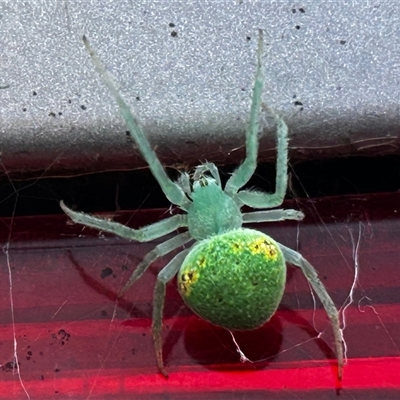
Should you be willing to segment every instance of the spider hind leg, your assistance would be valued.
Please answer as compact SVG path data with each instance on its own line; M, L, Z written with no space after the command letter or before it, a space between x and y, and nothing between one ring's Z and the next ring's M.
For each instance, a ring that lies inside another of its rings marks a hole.
M339 314L334 304L325 287L319 278L317 272L313 266L299 253L279 243L282 251L287 262L299 267L300 267L303 273L307 279L320 300L330 320L334 335L335 341L336 353L338 365L338 377L340 381L342 379L342 375L344 363L343 340L343 336L339 320Z
M179 253L159 272L154 290L154 292L152 326L153 341L156 354L157 364L160 371L165 377L169 377L164 365L162 350L162 323L164 304L165 301L166 285L178 272L182 264L190 249L186 249Z

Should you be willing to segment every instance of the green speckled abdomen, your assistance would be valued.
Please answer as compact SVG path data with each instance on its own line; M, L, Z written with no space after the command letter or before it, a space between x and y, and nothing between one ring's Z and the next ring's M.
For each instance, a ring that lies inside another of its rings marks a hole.
M197 314L202 318L216 325L233 330L250 330L259 327L269 320L276 310L282 298L286 279L286 267L284 257L277 243L267 235L255 230L242 228L208 238L195 245L184 261L178 274L178 289L186 304Z

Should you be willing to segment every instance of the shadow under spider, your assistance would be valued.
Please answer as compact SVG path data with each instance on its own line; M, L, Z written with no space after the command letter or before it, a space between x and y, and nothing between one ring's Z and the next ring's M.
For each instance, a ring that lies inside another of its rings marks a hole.
M144 318L148 318L150 316L139 309L131 302L123 298L118 298L118 294L113 290L109 289L107 286L91 276L85 270L74 257L70 250L66 250L66 254L74 267L78 272L80 276L86 285L99 294L105 297L114 303L128 314L128 317Z
M251 331L240 331L232 332L241 350L252 362L240 363L240 356L230 334L227 330L215 326L195 316L189 322L185 330L184 337L186 352L201 365L213 370L220 370L224 364L230 364L230 369L247 370L253 370L264 369L273 360L279 356L283 339L281 320L284 320L306 332L310 339L315 341L320 351L328 359L336 359L335 353L322 338L318 338L319 334L307 319L303 318L296 310L280 305L278 309L278 313L273 315L269 321L259 328ZM298 345L294 342L293 347ZM299 351L297 348L292 351Z
M277 355L281 346L282 340L282 326L278 317L275 314L267 323L257 329L249 331L232 331L233 334L241 350L252 362L241 363L239 354L229 331L202 320L198 317L194 316L190 320L184 334L184 341L187 354L198 362L197 363L211 370L219 370L224 369L245 371L246 370L256 370L265 368Z
M133 318L142 318L151 319L151 312L147 313L137 308L134 303L124 298L125 296L129 296L129 292L122 297L118 298L118 293L110 289L104 284L88 274L75 258L70 250L66 250L66 254L74 267L78 272L80 276L86 285L99 294L105 297L115 304L119 308L125 311L127 315L123 322L124 326L133 326ZM163 314L175 317L194 315L183 302L177 291L176 286L171 285L167 285L167 289L166 298L171 300L166 302ZM164 344L163 351L166 362L172 350L181 336L183 329L177 329L182 324L182 320L176 319L171 326L164 324ZM149 272L156 276L159 271L152 271L150 267ZM129 254L127 258L132 258Z
M309 337L314 340L322 354L329 360L336 360L336 356L334 352L325 340L320 337L318 337L320 333L311 324L309 320L301 316L298 310L287 307L281 304L278 309L278 311L284 311L284 313L280 314L280 318L284 319L294 326L298 327L305 332L306 332Z

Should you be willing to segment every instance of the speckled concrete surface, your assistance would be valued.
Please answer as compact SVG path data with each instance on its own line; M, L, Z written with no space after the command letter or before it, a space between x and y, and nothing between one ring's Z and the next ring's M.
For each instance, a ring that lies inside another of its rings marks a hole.
M291 131L291 158L308 158L355 154L379 155L400 152L400 122L399 111L400 89L400 3L392 1L307 1L299 3L290 1L130 1L44 0L38 1L6 0L0 2L0 150L3 169L14 175L69 175L93 171L139 168L145 164L124 138L126 129L116 106L97 76L82 43L81 35L86 34L118 82L125 99L132 106L151 142L166 165L196 164L199 159L222 163L237 163L243 154L244 128L249 109L252 81L254 76L257 29L264 29L267 44L264 57L266 81L264 101L287 120ZM267 128L261 145L260 158L264 160L273 158L274 136Z

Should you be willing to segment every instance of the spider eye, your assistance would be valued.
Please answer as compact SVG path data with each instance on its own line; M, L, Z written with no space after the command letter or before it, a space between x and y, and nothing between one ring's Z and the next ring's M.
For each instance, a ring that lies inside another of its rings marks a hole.
M215 180L212 178L204 175L198 178L199 179L194 180L193 184L193 188L194 192L197 188L202 187L206 187L215 184Z

